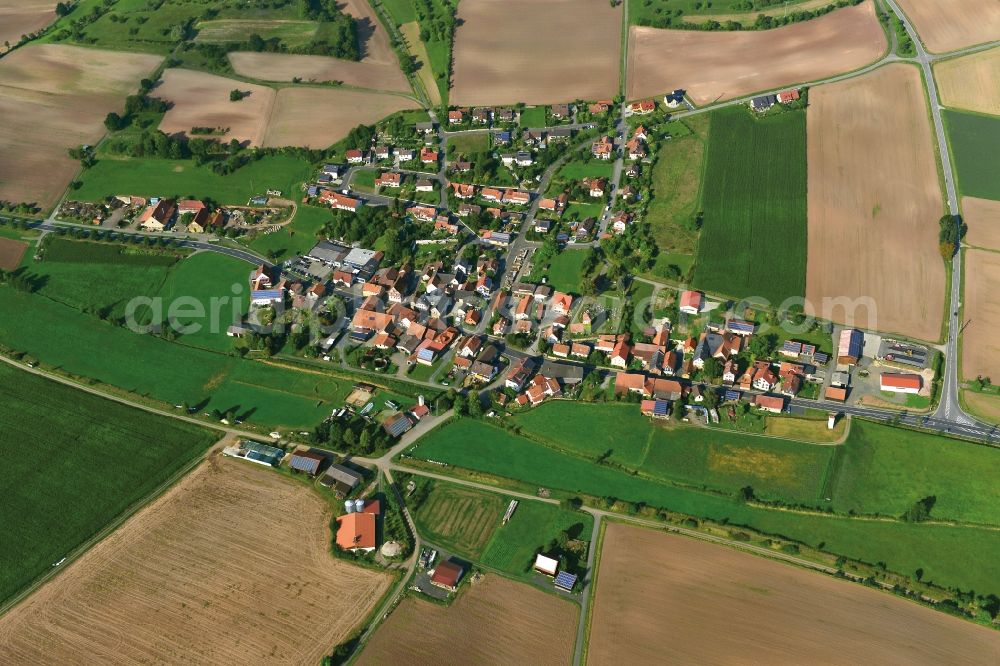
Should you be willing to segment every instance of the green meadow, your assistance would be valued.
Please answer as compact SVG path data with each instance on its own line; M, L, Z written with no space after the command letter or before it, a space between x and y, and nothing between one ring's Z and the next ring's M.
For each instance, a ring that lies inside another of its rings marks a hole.
M1000 165L996 157L1000 148L1000 117L950 110L943 111L958 178L958 183L961 193L966 196L1000 200Z

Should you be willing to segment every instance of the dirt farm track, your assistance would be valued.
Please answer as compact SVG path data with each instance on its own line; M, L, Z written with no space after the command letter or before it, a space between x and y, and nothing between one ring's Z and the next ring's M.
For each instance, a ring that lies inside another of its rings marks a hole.
M218 664L257 663L318 664L323 654L344 638L371 609L390 584L390 577L334 559L329 553L329 508L309 488L251 463L213 456L164 495L19 605L0 618L0 664L71 663L177 663Z
M627 98L632 99L661 95L676 88L683 88L697 105L702 105L800 82L816 80L857 69L878 59L888 45L870 1L857 6L837 10L823 17L767 31L688 31L632 26L629 32Z
M459 598L448 608L411 598L405 599L373 636L356 663L360 665L453 665L569 664L572 660L579 611L576 605L526 585L514 582L494 574L487 574L483 580L464 590Z
M458 6L459 24L455 35L453 88L450 95L451 103L461 105L511 104L521 102L528 104L546 104L578 99L611 99L618 88L621 39L621 6L612 9L606 0L464 0Z
M811 88L807 115L808 213L807 310L838 322L934 341L940 339L945 297L945 269L937 248L938 221L945 211L935 164L935 151L919 69L907 64L891 64L858 78ZM833 307L839 298L844 305Z
M878 591L716 545L651 530L611 523L607 525L592 615L587 666L615 666L638 663L717 664L995 664L1000 657L1000 633Z

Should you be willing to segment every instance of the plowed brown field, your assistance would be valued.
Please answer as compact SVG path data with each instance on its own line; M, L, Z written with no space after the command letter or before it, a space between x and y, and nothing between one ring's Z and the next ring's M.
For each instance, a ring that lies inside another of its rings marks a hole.
M454 49L454 72L451 102L458 105L527 103L545 104L583 99L595 100L614 97L618 87L621 40L622 6L614 8L605 0L464 0L459 4Z
M234 71L241 76L267 81L292 81L295 76L306 82L340 81L349 86L408 93L410 89L407 80L395 63L354 62L322 56L247 52L235 52L228 54Z
M696 104L701 105L792 84L816 80L857 69L878 59L888 45L870 1L857 6L841 9L819 18L767 31L689 31L632 26L629 33L627 98L636 99L659 95L677 88L684 88Z
M55 2L51 0L0 0L0 54L5 51L4 43L9 42L11 46L15 45L23 35L32 33L55 21Z
M1000 657L1000 634L885 593L720 546L661 532L611 523L606 530L591 624L588 666L647 663L710 664L994 664Z
M862 327L898 333L930 341L940 338L945 294L945 270L937 245L938 221L944 211L927 108L919 69L908 64L891 64L858 78L812 88L807 118L808 212L807 310L828 319ZM836 306L836 299L846 299L846 305Z
M986 51L934 64L934 75L937 82L942 103L946 106L991 114L1000 115L1000 47Z
M358 660L358 664L456 665L568 664L572 661L579 611L576 605L526 585L490 573L481 581L471 586L448 608L407 597L371 639Z
M12 271L18 267L25 252L29 245L24 242L6 238L0 238L0 270L8 271Z
M229 128L228 132L216 137L225 142L233 139L261 146L276 94L275 89L265 86L251 84L208 73L186 69L170 68L164 72L160 82L151 94L172 104L161 121L160 130L168 134L189 134L193 127L212 127ZM239 101L230 101L230 92L235 89L251 93Z
M152 663L241 664L260 663L315 664L368 613L391 582L388 576L334 559L328 552L330 540L328 506L307 487L247 462L213 457L0 620L0 663Z
M939 53L947 52L977 44L1000 39L1000 2L993 0L898 0L900 6L911 21L928 50Z
M269 147L292 146L304 146L312 148L325 148L344 137L353 128L360 124L371 124L399 110L417 108L417 103L411 99L397 95L375 93L329 88L300 87L279 89L270 117L264 139L264 145Z
M160 62L160 56L132 53L122 53L62 45L32 44L18 49L0 60L0 156L0 200L38 204L44 208L53 205L78 170L78 162L67 157L67 149L82 144L95 144L105 133L103 122L108 111L122 110L125 96L133 92L141 78L149 74Z

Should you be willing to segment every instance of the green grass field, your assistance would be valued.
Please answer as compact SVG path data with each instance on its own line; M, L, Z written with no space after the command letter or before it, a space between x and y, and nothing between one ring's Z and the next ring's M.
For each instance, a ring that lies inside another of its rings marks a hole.
M994 481L1000 474L1000 451L993 449L920 433L890 428L860 421L853 421L850 435L843 450L833 494L833 507L840 512L877 513L899 516L923 497L935 496L937 500L931 512L931 518L1000 525L1000 488Z
M694 223L696 216L700 209L700 193L710 122L709 113L682 120L691 130L689 134L662 142L652 174L653 195L649 205L647 218L662 255L670 252L691 256L697 249L698 233Z
M703 196L704 224L701 233L694 276L694 286L710 292L737 297L762 296L776 305L787 297L804 295L806 258L806 117L804 111L791 111L764 118L754 118L744 106L740 105L712 113ZM781 253L775 253L776 243L780 243Z
M564 218L568 220L572 219L583 220L590 218L599 218L603 211L606 204L600 202L592 203L588 202L584 203L576 202L572 202L566 207Z
M489 543L505 512L508 501L503 495L476 490L445 482L416 477L416 482L427 485L428 495L412 515L422 537L437 545L452 550L462 556L478 561Z
M980 594L1000 592L1000 562L990 557L972 558L956 557L956 552L992 552L1000 546L1000 531L964 526L948 526L860 520L838 515L805 515L743 504L734 498L711 494L658 482L566 454L479 422L463 419L436 430L423 439L410 453L419 458L426 458L536 486L600 496L611 496L630 502L643 502L678 512L749 527L802 542L824 550L871 563L885 562L890 569L910 575L920 567L924 572L924 579L941 585L975 589ZM954 441L953 446L968 446Z
M572 161L561 167L558 171L555 179L562 182L571 181L579 181L586 177L610 179L613 173L613 163L607 160L592 159L588 161Z
M217 438L209 431L130 408L17 370L0 363L0 393L4 407L0 414L0 450L5 462L0 478L4 499L0 512L6 535L0 547L0 601L5 600L30 583L136 503L143 499L203 451Z
M648 478L698 487L707 487L730 493L746 485L751 485L759 496L791 502L817 503L833 451L829 448L714 429L710 430L681 425L653 424L639 413L638 405L625 403L590 404L560 401L549 403L514 417L523 435L589 460L605 455L610 462L638 471Z
M179 262L179 256L173 253L113 244L74 241L56 237L47 241L44 260L36 263L27 254L24 261L29 274L40 284L38 294L85 312L91 312L101 316L118 318L124 316L128 302L135 297L156 295L170 274L171 266Z
M300 204L292 222L273 233L256 235L249 241L248 246L251 250L277 261L282 261L290 257L307 253L317 243L317 235L326 223L332 219L330 209Z
M1000 164L995 157L1000 149L1000 118L951 110L944 110L944 117L952 150L961 193L966 196L1000 200Z
M541 128L546 126L546 110L545 106L535 106L533 107L527 107L520 112L519 124L523 128Z
M489 134L485 133L468 134L453 136L448 139L449 153L453 147L455 155L468 155L490 151L490 143Z
M221 19L221 20L198 21L195 27L197 30L195 42L212 43L244 42L249 34L257 34L264 40L278 38L291 49L307 46L317 35L320 24L314 21Z
M579 293L582 274L582 266L587 254L585 250L566 250L554 256L545 274L548 278L548 284L555 290L572 293Z
M279 190L286 196L296 196L302 183L312 175L311 165L303 159L291 156L279 155L263 157L226 176L216 175L209 166L195 166L193 161L152 158L124 158L100 157L95 165L81 174L82 187L72 195L80 200L97 201L116 194L126 193L139 196L150 196L211 199L220 204L245 205L252 196L262 195L269 189Z
M592 540L593 518L588 514L564 509L557 505L525 500L521 500L508 524L497 528L481 560L484 564L501 570L514 576L529 578L536 553L541 550L564 529L576 539L587 541Z

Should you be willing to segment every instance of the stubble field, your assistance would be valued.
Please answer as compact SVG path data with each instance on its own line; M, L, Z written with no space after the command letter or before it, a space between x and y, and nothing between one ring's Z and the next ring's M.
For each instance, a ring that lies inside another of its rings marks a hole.
M187 134L196 126L229 128L228 132L218 138L224 141L235 139L252 145L269 147L302 146L313 148L326 148L344 136L357 124L371 124L397 111L417 107L413 100L397 95L318 87L287 87L276 90L266 86L250 84L207 73L183 69L169 69L164 73L163 81L152 94L173 104L160 123L160 130L169 134ZM234 88L251 94L238 102L230 101L229 94Z
M981 375L1000 380L1000 344L995 335L996 327L1000 325L1000 299L996 298L1000 290L1000 253L974 249L965 252L965 265L966 279L964 285L964 319L969 323L963 328L962 363L962 375L969 380Z
M881 592L719 546L651 530L609 523L605 535L591 623L588 664L659 663L667 650L676 663L896 663L919 664L995 662L1000 656L1000 634Z
M967 197L963 197L961 201L963 219L968 225L968 231L964 240L968 245L1000 252L1000 201Z
M51 0L0 0L0 54L5 51L4 43L9 42L12 46L18 42L23 35L32 33L55 21L56 17L54 9L56 3Z
M104 135L103 120L108 112L121 109L126 96L135 90L140 79L150 73L162 59L158 56L115 52L61 45L36 44L23 47L0 60L0 153L5 157L0 162L0 200L36 203L44 208L53 205L79 168L78 163L67 156L67 149L82 144L94 144Z
M701 105L795 83L820 79L859 68L876 60L887 48L885 36L870 1L857 6L838 10L819 18L767 31L688 31L632 26L629 33L627 98L634 99L659 95L682 87L696 104Z
M938 251L938 221L944 210L935 163L935 153L919 69L895 63L859 78L812 88L807 118L808 186L808 252L806 288L807 310L836 321L932 340L940 338L944 303L944 267ZM833 307L831 299L844 298L863 307Z
M930 52L942 53L985 42L1000 39L1000 4L993 0L963 0L959 2L947 2L940 0L899 0L899 5L914 25L920 37Z
M1000 47L983 52L941 62L934 64L934 74L942 102L946 106L989 114L1000 115L1000 87L996 83L1000 76Z
M452 104L544 104L581 99L601 99L614 97L618 85L621 39L621 7L611 8L606 0L551 0L541 3L531 0L464 0L459 6L454 51L454 85L450 97Z
M572 660L579 611L576 605L532 587L514 582L494 574L487 574L483 580L470 586L449 608L407 597L397 608L368 644L358 660L358 664L386 664L403 663L419 665L460 664L567 664Z
M215 457L203 465L55 579L0 619L0 660L7 663L84 662L316 663L364 617L390 584L390 577L331 558L329 551L328 507L310 489L250 463Z

